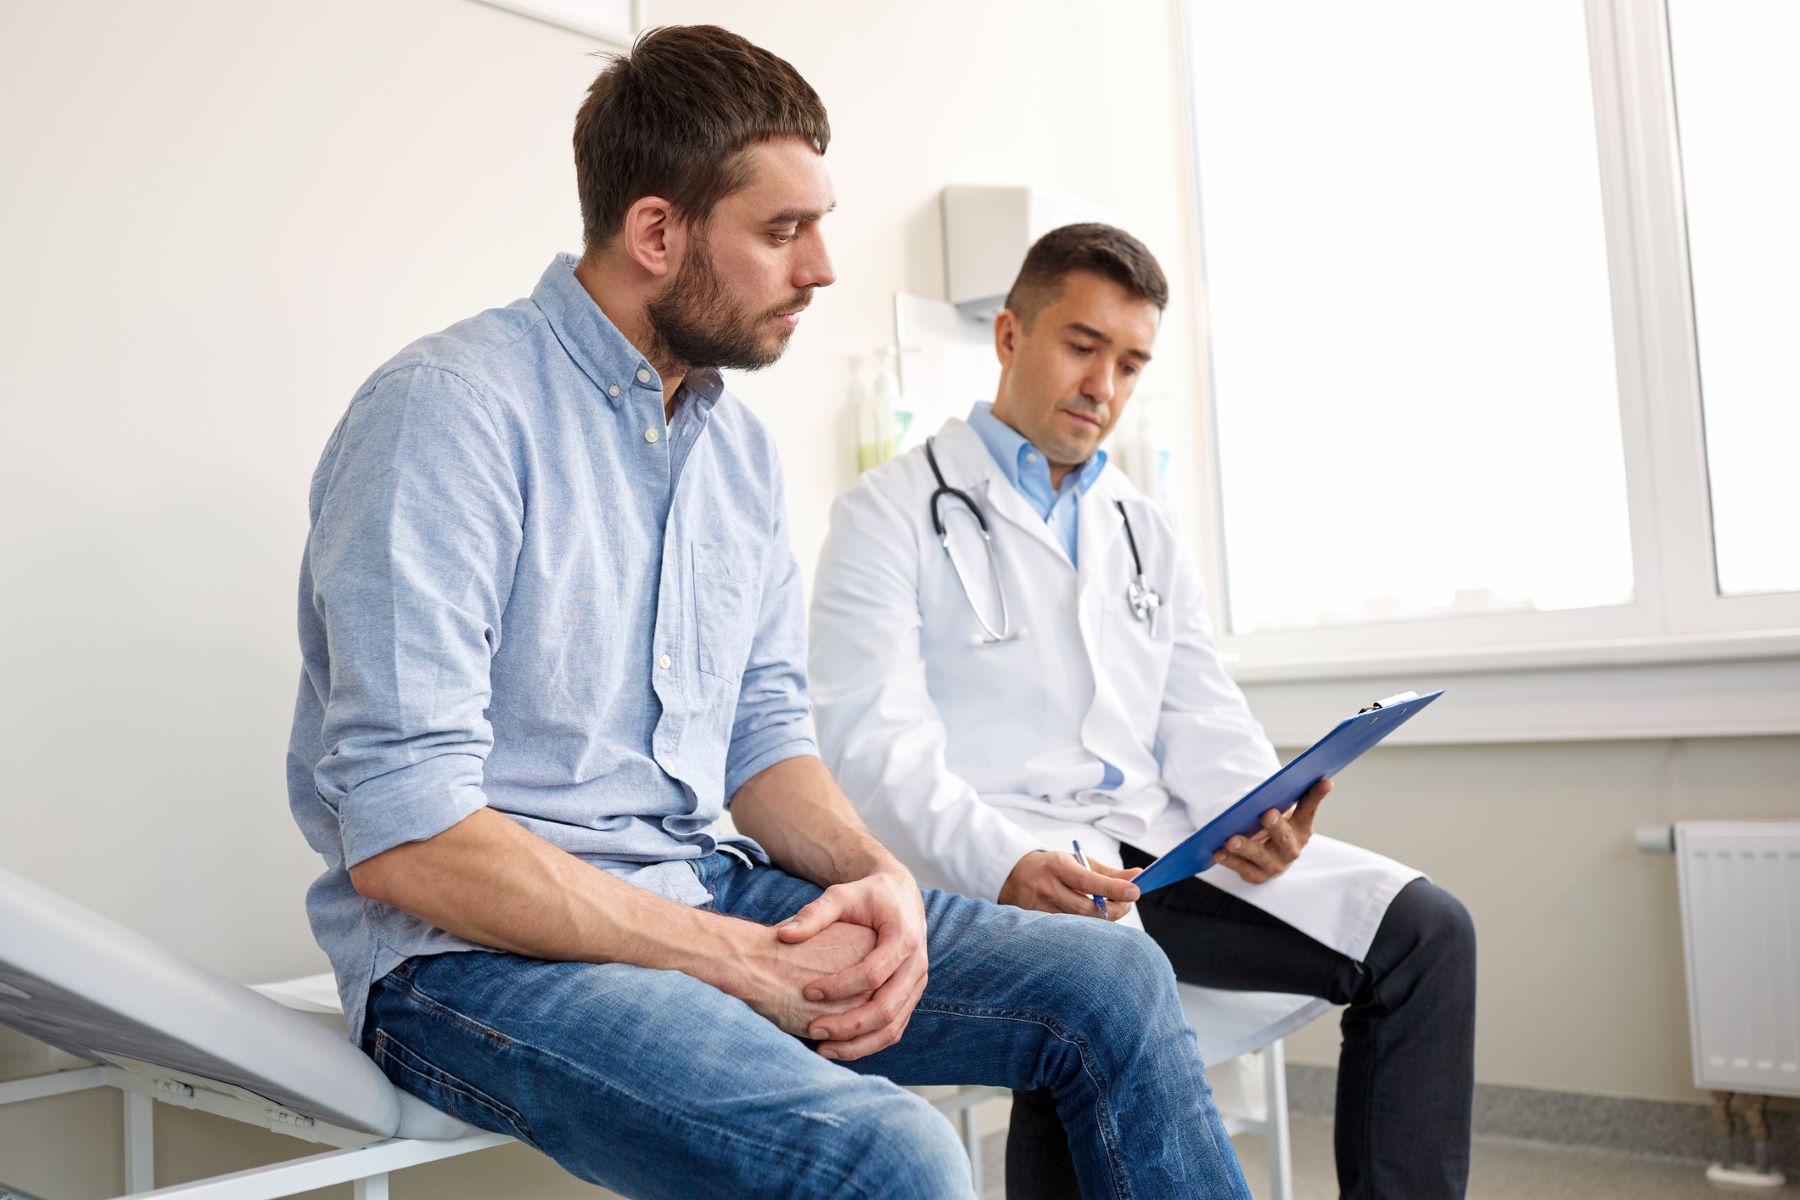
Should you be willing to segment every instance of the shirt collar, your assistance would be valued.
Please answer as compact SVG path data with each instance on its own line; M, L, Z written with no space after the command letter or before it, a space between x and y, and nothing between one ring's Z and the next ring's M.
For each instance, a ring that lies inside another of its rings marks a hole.
M992 403L983 402L974 404L967 421L978 434L1002 472L1017 490L1030 496L1034 484L1048 495L1048 461L1038 449L1022 435L992 414ZM1106 465L1108 456L1105 450L1099 449L1065 478L1063 491L1067 490L1070 479L1082 495L1090 489Z
M574 275L576 255L559 253L542 275L530 298L543 313L561 346L615 407L632 387L660 394L663 385L656 370L605 314ZM711 368L695 368L687 374L677 394L677 405L684 395L691 395L703 409L712 407L725 387L719 372Z

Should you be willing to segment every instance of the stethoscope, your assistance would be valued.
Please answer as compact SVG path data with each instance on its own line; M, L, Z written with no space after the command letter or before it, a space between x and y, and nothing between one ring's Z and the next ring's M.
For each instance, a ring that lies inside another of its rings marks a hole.
M926 457L938 485L931 495L929 504L932 524L968 604L985 636L973 640L980 644L993 644L1023 638L1026 629L1012 629L1007 601L990 527L976 501L965 492L948 485L936 459L933 444L936 438L928 438L925 443ZM939 507L946 496L961 503L976 520L988 560L995 594L1000 608L998 630L983 616L959 564L950 549L947 528ZM1155 639L1157 613L1163 598L1147 581L1129 517L1122 501L1114 501L1122 519L1133 563L1134 576L1127 589L1127 600L1135 620L1147 623L1150 638Z

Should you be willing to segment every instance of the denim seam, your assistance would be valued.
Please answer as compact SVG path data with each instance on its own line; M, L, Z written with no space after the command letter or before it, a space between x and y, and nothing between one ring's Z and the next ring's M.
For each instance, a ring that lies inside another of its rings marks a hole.
M432 1062L384 1029L377 1032L375 1049L377 1057L426 1082L463 1096L478 1105L491 1110L512 1126L516 1137L535 1146L536 1140L530 1124L522 1114ZM418 1069L388 1048L393 1046L428 1067L434 1074Z
M730 1126L695 1119L686 1113L671 1109L638 1094L617 1082L588 1070L584 1065L543 1047L524 1042L519 1048L527 1054L541 1056L560 1064L602 1091L609 1091L624 1097L634 1104L671 1122L687 1125L717 1135L722 1140L758 1153L767 1153L786 1162L815 1163L814 1159L802 1154L796 1154L773 1142L744 1137ZM851 1188L859 1200L876 1200L875 1194L855 1186L851 1177L840 1171L836 1183L839 1188Z
M1106 1148L1115 1194L1121 1200L1131 1200L1132 1193L1111 1119L1112 1111L1109 1088L1091 1066L1092 1049L1085 1039L1051 1018L1030 1011L940 1000L928 1002L922 997L914 1009L942 1015L1007 1020L1040 1025L1060 1040L1076 1047L1084 1073L1093 1083L1101 1101L1100 1109L1105 1118L1097 1123Z
M411 996L420 1002L421 1006L437 1015L444 1017L507 1047L515 1047L518 1043L507 1035L455 1009L420 989L410 976L400 980L400 985Z

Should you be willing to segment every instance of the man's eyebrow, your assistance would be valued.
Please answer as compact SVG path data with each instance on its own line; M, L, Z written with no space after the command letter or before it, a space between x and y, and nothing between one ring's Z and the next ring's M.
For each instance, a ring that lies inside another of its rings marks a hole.
M807 209L788 209L780 211L768 218L767 223L773 225L799 224L817 221L837 207L834 200L831 205L823 211Z
M1080 322L1070 322L1065 327L1066 331L1077 333L1087 338L1109 346L1113 344L1113 338L1099 330ZM1149 362L1152 356L1148 351L1134 347L1127 349L1124 353L1145 363Z

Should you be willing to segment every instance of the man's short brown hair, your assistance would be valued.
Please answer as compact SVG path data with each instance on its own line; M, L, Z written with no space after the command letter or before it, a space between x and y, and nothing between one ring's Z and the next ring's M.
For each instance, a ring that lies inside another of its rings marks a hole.
M616 232L632 204L650 194L668 199L685 220L703 224L718 201L748 183L744 151L757 141L788 136L804 138L823 154L831 137L825 108L813 89L788 62L721 27L702 25L660 27L642 33L629 53L618 56L594 79L575 124L574 148L586 246L598 247Z
M1117 283L1132 294L1165 309L1168 298L1167 281L1156 259L1144 244L1121 229L1098 223L1066 225L1045 234L1031 247L1004 303L1029 330L1037 314L1059 296L1064 278L1079 270L1097 274Z

